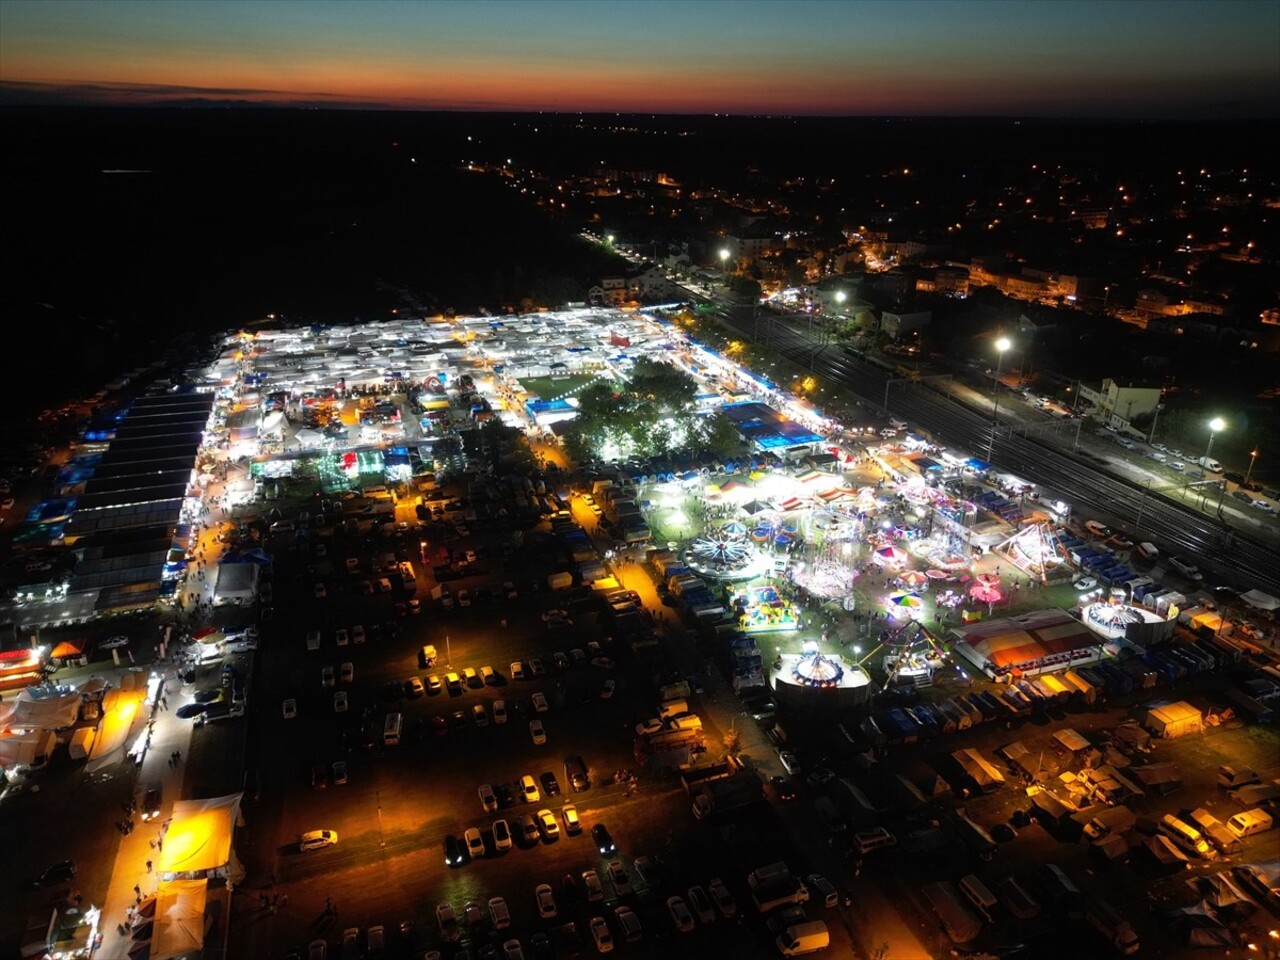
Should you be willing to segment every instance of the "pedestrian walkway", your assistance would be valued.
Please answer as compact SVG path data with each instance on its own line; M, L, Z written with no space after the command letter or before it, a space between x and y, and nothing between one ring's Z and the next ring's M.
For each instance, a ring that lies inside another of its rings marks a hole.
M149 718L154 717L150 748L146 750L138 772L135 799L139 806L132 814L133 829L121 840L102 910L103 943L94 956L103 960L134 960L137 942L128 926L131 919L129 908L136 910L155 894L159 881L158 868L163 856L163 840L174 802L183 797L185 762L190 742L191 723L176 719L172 711L177 707L181 681L170 672L164 688L170 706L140 716L128 738L129 742L142 733ZM161 784L162 802L160 816L143 823L141 804L149 785ZM116 767L124 767L130 760L122 751ZM175 751L183 758L171 764Z

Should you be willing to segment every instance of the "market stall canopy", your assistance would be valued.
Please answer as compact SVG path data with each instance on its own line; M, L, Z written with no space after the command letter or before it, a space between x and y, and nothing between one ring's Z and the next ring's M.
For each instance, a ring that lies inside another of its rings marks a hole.
M44 730L56 730L71 726L77 720L81 700L79 692L49 693L36 687L23 688L13 699L0 702L0 727L29 728Z
M197 952L203 947L207 887L207 879L161 882L157 893L151 956L152 960L165 960Z
M82 653L82 649L74 643L67 641L62 641L53 648L50 652L50 658L64 659L78 656Z
M203 800L179 801L174 804L169 830L166 836L158 871L162 875L193 873L220 868L228 862L235 823L239 817L239 810L242 794L235 794Z

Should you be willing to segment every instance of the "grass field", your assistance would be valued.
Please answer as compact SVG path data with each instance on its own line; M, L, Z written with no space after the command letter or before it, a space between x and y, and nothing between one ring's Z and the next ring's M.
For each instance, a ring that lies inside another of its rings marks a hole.
M573 375L563 379L553 379L549 377L536 377L520 378L520 385L531 395L547 401L557 398L563 395L574 393L592 381L593 377L586 375Z

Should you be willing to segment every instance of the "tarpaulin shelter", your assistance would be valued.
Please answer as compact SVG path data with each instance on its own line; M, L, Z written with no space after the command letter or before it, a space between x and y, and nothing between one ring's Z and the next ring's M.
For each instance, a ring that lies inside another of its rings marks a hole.
M168 960L198 951L203 947L204 938L207 879L161 882L157 892L153 931L151 941L151 960Z
M198 873L221 868L229 862L233 832L238 819L242 794L235 794L203 800L178 801L174 805L169 829L166 835L158 871L163 876Z
M34 687L23 688L12 700L0 701L0 727L26 728L42 730L56 730L71 726L78 718L81 699L78 691L54 692Z

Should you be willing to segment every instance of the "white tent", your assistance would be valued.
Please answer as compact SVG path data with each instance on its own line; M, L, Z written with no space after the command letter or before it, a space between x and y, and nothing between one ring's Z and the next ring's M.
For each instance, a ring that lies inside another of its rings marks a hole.
M242 794L236 794L203 800L179 801L174 804L170 826L166 835L158 871L161 876L199 873L224 867L229 861L233 831L239 816L239 810Z
M1240 595L1240 599L1248 605L1260 610L1273 611L1280 609L1280 600L1260 590L1252 589Z
M68 727L75 723L79 715L80 695L77 691L40 696L39 688L28 687L20 691L13 700L0 702L0 727L54 730Z
M162 882L158 889L149 960L165 960L197 952L203 947L207 887L207 879Z

